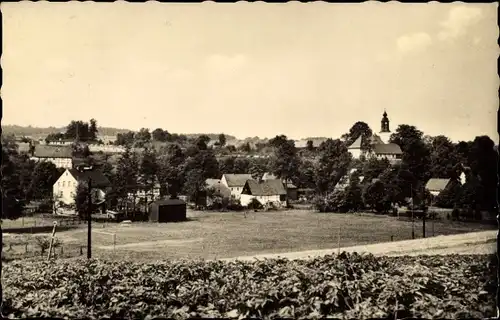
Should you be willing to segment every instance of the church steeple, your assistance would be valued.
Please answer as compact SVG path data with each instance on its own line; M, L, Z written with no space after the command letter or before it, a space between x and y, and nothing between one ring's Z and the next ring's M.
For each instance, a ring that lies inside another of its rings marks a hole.
M381 121L381 129L380 133L389 133L391 132L389 126L389 119L388 119L386 110L384 109L383 117Z

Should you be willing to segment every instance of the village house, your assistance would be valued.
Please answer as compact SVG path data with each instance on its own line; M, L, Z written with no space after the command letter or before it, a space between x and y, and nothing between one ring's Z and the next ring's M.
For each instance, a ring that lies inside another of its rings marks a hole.
M47 161L52 162L58 168L72 169L73 165L72 155L73 151L70 146L56 146L40 145L36 145L33 152L31 159L38 162Z
M338 191L342 191L346 189L350 184L351 182L351 178L354 173L358 171L358 169L354 168L344 175L336 185L334 188L334 190ZM364 180L364 176L359 176L359 183L361 184Z
M47 145L60 146L70 146L76 141L73 139L65 139L59 138L61 139L50 140L46 140Z
M75 197L78 185L81 183L88 184L90 178L91 182L92 190L98 205L101 205L101 210L105 210L104 206L106 194L109 189L107 189L111 186L110 182L102 172L98 170L88 170L86 171L74 169L66 169L54 184L53 187L53 196L56 203L60 202L68 206L74 206L75 202Z
M453 180L448 178L432 178L425 184L425 189L431 193L433 197L437 197L439 194L450 186Z
M391 133L389 125L389 120L385 111L381 123L381 129L379 134L373 134L370 138L370 142L371 150L369 151L362 149L362 142L363 137L361 136L350 145L348 149L354 159L360 159L362 155L367 158L374 157L380 160L383 159L388 159L391 163L395 163L401 161L403 152L398 144L389 143Z
M288 194L288 200L290 200L294 201L298 199L298 190L297 186L294 185L290 179L288 179L286 186L287 196ZM262 179L263 181L270 180L274 180L278 179L276 176L270 173L266 172L263 176Z
M236 199L240 199L240 196L244 186L248 179L249 180L253 180L251 174L223 174L220 183L226 186L231 192L231 197L235 198Z
M280 207L286 206L286 192L285 188L283 184L280 180L273 179L269 179L264 181L247 180L243 188L241 195L241 204L244 206L248 206L252 199L256 199L263 205L270 203L272 203Z

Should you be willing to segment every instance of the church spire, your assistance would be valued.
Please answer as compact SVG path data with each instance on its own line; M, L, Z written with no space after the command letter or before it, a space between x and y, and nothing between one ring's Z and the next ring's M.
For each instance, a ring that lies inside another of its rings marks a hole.
M388 119L386 110L384 109L383 117L381 121L381 129L380 133L390 133L389 123L389 119Z

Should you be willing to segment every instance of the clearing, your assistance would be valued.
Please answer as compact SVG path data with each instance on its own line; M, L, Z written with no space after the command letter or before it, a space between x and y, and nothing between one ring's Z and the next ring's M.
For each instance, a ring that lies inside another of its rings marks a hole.
M188 211L189 222L159 224L155 223L133 223L129 225L93 223L92 245L93 256L100 258L111 258L141 260L153 260L187 258L201 258L205 259L226 258L266 254L328 249L336 249L339 244L339 229L340 231L340 248L392 241L411 240L412 223L392 217L366 214L348 214L318 213L302 210L272 212L248 212L245 217L244 212L229 212L225 213ZM426 237L490 230L496 230L496 226L446 221L426 221ZM64 252L79 251L79 247L86 245L87 231L84 225L80 229L57 232L57 237L64 242ZM415 238L422 238L422 221L415 221Z

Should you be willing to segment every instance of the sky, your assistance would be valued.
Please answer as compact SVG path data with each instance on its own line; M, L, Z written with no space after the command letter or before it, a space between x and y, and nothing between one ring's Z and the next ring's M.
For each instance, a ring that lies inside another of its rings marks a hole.
M1 91L3 102L3 124L42 126L65 126L72 120L96 119L101 126L132 129L160 127L174 133L226 133L241 138L258 136L262 138L283 134L295 139L310 137L340 137L357 121L364 121L376 132L380 131L380 119L386 109L393 132L399 124L412 124L428 135L445 135L454 140L473 140L475 136L486 134L498 142L497 121L499 79L496 66L498 54L497 4L432 3L413 4L366 2L358 4L298 3L275 4L242 2L231 4L207 2L193 4L68 2L64 3L34 2L1 3L3 15L3 85Z

